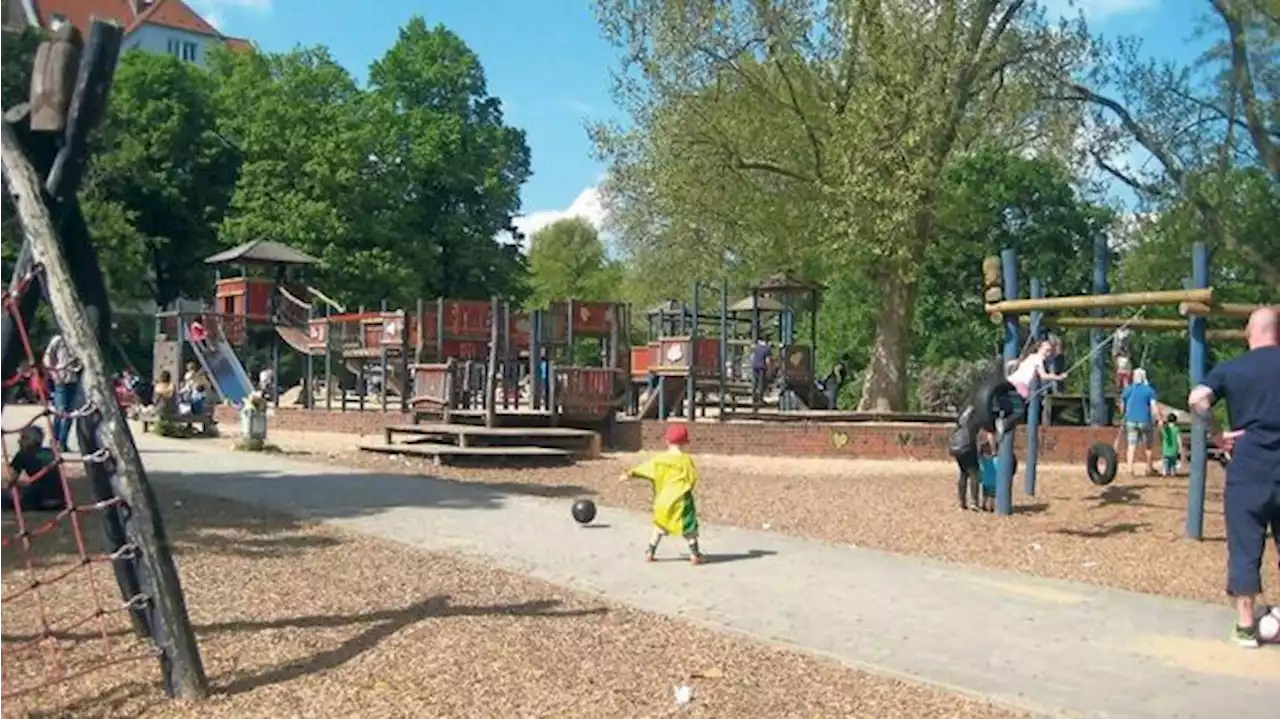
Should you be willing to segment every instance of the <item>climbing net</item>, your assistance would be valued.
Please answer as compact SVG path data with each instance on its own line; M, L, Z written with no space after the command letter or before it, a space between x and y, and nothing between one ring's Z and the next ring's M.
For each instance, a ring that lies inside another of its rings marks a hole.
M156 657L155 644L138 636L145 633L144 610L150 599L140 591L120 590L132 584L115 578L137 571L138 550L117 531L108 551L95 550L85 536L96 528L112 538L111 524L119 530L123 503L109 488L110 453L100 449L84 456L65 453L56 440L56 425L91 418L97 411L90 403L69 413L54 409L47 379L18 305L26 292L40 290L38 266L3 294L3 311L15 329L10 340L18 345L25 360L21 369L3 382L6 393L26 385L35 404L30 407L6 406L3 418L4 504L2 549L3 575L0 603L3 607L2 660L0 664L0 690L4 699L34 695L46 688L123 662ZM42 434L47 446L32 441ZM98 480L85 476L98 469Z

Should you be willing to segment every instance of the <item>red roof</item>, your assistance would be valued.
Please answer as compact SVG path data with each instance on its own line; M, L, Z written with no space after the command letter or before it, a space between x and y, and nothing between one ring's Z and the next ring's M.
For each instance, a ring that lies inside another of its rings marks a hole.
M203 35L224 38L231 45L248 45L244 41L226 37L193 10L182 0L36 0L35 4L42 26L49 27L53 14L60 14L83 33L88 31L90 20L94 17L115 22L125 29L126 35L146 24L159 25ZM135 5L141 9L140 13L134 14Z
M144 11L135 18L133 24L128 27L126 33L145 24L154 24L204 35L221 36L219 32L181 0L155 0Z

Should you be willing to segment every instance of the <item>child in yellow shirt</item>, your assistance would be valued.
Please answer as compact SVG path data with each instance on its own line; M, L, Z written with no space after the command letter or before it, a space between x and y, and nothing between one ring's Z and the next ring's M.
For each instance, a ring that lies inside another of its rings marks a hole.
M690 439L685 425L673 424L668 427L665 436L667 451L622 474L620 480L624 482L634 478L644 479L653 484L653 519L655 528L646 552L646 561L651 562L655 560L657 548L662 538L669 534L680 534L689 545L691 564L702 564L705 560L698 543L698 522L693 492L699 478L692 457L683 450Z

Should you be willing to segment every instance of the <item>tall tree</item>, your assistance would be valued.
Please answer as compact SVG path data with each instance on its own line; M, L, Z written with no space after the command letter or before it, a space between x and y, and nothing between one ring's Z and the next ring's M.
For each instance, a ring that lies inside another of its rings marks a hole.
M1099 167L1133 189L1151 210L1190 209L1211 245L1246 261L1273 296L1280 295L1280 255L1273 232L1254 234L1235 222L1249 215L1236 210L1244 200L1260 201L1257 184L1241 181L1252 175L1265 180L1263 206L1275 205L1280 194L1280 85L1280 4L1275 0L1206 0L1207 30L1214 42L1206 54L1186 62L1165 62L1142 57L1140 44L1130 37L1111 43L1098 42L1097 62L1084 77L1064 69L1055 69L1059 100L1091 107L1094 130L1088 149ZM1117 152L1135 145L1155 160L1142 170L1125 167L1112 159Z
M384 299L400 304L413 301L425 271L410 253L415 245L391 217L402 200L388 178L387 162L375 154L386 128L374 105L349 74L322 48L299 48L287 53L270 55L222 52L211 56L211 69L216 81L220 132L236 147L243 165L230 211L221 228L221 244L229 246L256 239L269 239L293 245L318 257L323 263L312 280L331 294L353 304L375 304Z
M85 215L92 229L109 286L116 300L152 299L162 306L185 294L200 296L208 292L209 277L201 259L217 249L217 227L226 209L236 179L237 161L234 151L217 134L211 81L203 70L169 55L130 51L121 56L115 75L108 111L95 140L95 155L82 196Z
M529 251L530 279L530 304L536 307L545 306L551 302L568 299L595 300L618 300L622 276L621 268L609 260L598 232L591 223L579 216L556 221L533 234Z
M496 239L510 225L520 206L519 191L530 175L530 156L523 131L505 125L500 100L488 93L484 71L477 55L457 35L442 26L429 27L421 17L412 18L401 30L394 46L370 68L369 80L382 135L376 153L385 166L389 189L401 204L390 213L409 241L401 243L402 261L415 264L427 273L416 288L421 294L481 298L495 294L522 296L525 267L516 247Z
M773 261L790 254L790 264L822 269L826 275L855 277L878 290L874 337L860 403L863 408L905 409L912 322L923 261L932 242L942 174L954 154L979 143L1050 144L1071 129L1069 109L1065 120L1036 106L1036 67L1045 62L1065 63L1084 48L1076 29L1046 25L1036 3L1023 0L969 0L866 2L725 3L714 0L597 0L597 11L607 36L624 51L624 67L618 78L618 99L631 111L639 141L601 131L602 151L620 166L612 196L627 195L621 206L638 205L656 193L684 211L673 217L652 217L671 255L703 252L704 264ZM739 222L742 200L757 202ZM786 232L796 227L813 228L801 234Z
M16 104L28 101L31 75L35 54L43 35L39 28L26 27L19 34L6 33L0 52L0 88L4 111ZM4 237L11 239L20 237L21 229L9 194L6 190L0 203L0 219L3 223ZM0 263L3 267L3 276L7 279L12 264L16 259L19 243L11 241L5 243L0 251Z

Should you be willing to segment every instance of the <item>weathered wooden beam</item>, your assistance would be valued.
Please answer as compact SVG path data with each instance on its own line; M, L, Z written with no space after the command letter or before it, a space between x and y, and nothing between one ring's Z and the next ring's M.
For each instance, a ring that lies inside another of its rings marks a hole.
M987 304L985 309L988 314L1027 313L1033 311L1051 311L1087 309L1138 307L1152 305L1174 305L1184 302L1196 302L1211 304L1214 290L1210 289L1177 290L1055 297L1039 299L1019 299Z
M1166 330L1183 331L1187 329L1187 320L1154 318L1144 318L1128 319L1120 317L1057 317L1047 316L1041 320L1044 324L1055 327L1073 329L1114 329L1124 326L1136 331L1162 331ZM1022 325L1030 325L1030 317L1022 316L1018 319Z
M118 25L95 18L92 22L76 76L67 115L63 144L46 179L45 188L55 200L73 196L77 193L86 168L89 155L87 148L89 134L99 123L104 115L124 32Z
M1268 305L1262 305L1235 303L1220 303L1211 305L1206 303L1192 302L1184 302L1179 304L1179 313L1185 316L1215 316L1247 318L1251 313Z
M94 407L98 416L101 444L110 454L109 461L115 466L112 488L128 507L129 518L125 528L131 542L140 549L140 560L150 580L152 614L163 627L152 634L170 669L166 678L175 697L190 699L207 697L208 686L193 629L190 624L182 588L155 497L123 413L114 396L98 336L87 315L50 214L44 202L40 179L21 149L15 131L4 123L0 155L15 205L34 259L43 269L53 313L69 346L83 365L82 386L87 402Z

